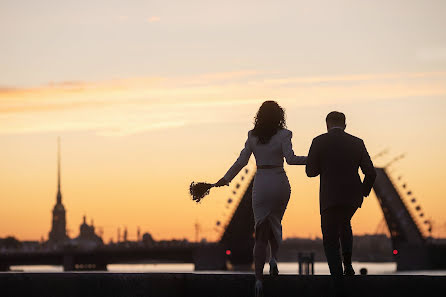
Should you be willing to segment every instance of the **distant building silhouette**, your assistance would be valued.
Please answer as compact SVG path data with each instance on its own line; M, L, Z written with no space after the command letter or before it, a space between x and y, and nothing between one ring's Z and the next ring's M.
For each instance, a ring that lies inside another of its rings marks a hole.
M61 185L61 181L60 150L60 137L58 140L58 178L57 199L56 204L53 209L52 227L49 233L49 243L53 245L59 245L64 243L68 238L66 230L66 213L64 205L62 203Z
M92 220L91 225L88 225L86 221L86 216L83 217L83 222L80 226L80 232L78 237L71 240L72 245L84 248L93 248L100 245L103 245L103 241L102 238L95 233L95 228Z
M155 242L153 238L150 233L147 232L143 234L142 238L142 242L147 246L152 246Z
M126 226L124 230L123 241L126 242L128 241L128 233L127 228Z

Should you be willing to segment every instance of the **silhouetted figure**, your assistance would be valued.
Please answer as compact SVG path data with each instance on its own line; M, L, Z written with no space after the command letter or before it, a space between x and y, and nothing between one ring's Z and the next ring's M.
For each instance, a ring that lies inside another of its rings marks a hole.
M290 197L290 185L283 167L283 159L285 158L288 164L305 165L306 157L294 155L291 142L292 132L286 129L284 110L275 101L266 101L261 106L256 115L254 129L248 132L248 138L239 157L222 179L217 182L216 186L227 185L247 163L253 152L256 160L257 170L253 184L252 197L252 204L255 221L255 238L254 255L256 280L255 289L255 296L263 296L263 270L266 258L266 250L269 241L271 249L270 274L274 276L278 274L277 261L277 253L282 237L282 228L281 221Z
M328 133L323 134L313 139L308 156L306 167L306 172L309 177L314 177L320 175L320 202L321 224L324 248L331 275L334 277L337 294L342 294L342 275L350 276L355 274L351 263L353 240L352 230L350 221L358 207L362 207L363 197L368 196L372 188L376 175L375 169L362 139L349 134L344 131L346 127L344 114L339 112L331 112L326 116L326 121ZM360 167L365 176L364 181L361 181L358 171ZM344 266L343 270L340 252L341 243Z

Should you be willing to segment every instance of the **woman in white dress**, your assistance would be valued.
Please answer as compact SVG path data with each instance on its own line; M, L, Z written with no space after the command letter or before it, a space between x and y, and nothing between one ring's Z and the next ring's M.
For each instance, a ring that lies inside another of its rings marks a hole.
M256 160L257 170L254 180L252 195L252 204L255 221L255 244L254 248L255 274L256 278L255 291L256 296L261 296L263 292L263 270L266 258L266 250L269 241L271 249L270 274L274 276L278 274L277 261L278 248L282 239L282 227L281 222L290 197L290 185L283 167L283 158L289 165L306 165L306 156L296 156L293 151L291 142L292 132L286 129L284 110L274 101L265 101L259 109L255 118L255 124L253 130L249 131L245 145L238 158L222 179L217 182L216 186L228 185L231 181L248 162L252 152Z

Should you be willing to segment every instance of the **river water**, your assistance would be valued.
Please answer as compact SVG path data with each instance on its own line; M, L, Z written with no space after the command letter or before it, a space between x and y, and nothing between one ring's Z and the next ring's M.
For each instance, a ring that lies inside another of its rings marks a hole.
M112 264L108 265L108 272L125 272L129 273L156 272L189 273L194 273L194 264L168 264L164 263L162 264ZM353 262L353 267L358 275L361 268L366 268L369 275L394 275L398 274L421 275L446 275L446 270L436 271L405 271L401 272L396 270L396 263L390 262L383 263L367 262ZM15 271L32 272L63 272L62 266L45 266L11 266L11 270ZM280 274L298 274L298 262L283 262L278 264ZM330 273L326 262L315 262L314 267L314 271L316 275L327 275ZM197 273L237 273L233 271L228 272L222 271L201 271ZM266 263L264 271L266 275L269 270L269 265Z

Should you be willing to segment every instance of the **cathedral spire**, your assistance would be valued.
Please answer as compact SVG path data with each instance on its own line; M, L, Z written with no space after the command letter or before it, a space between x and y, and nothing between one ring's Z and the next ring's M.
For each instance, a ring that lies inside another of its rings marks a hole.
M58 152L57 159L57 179L58 177L57 186L57 200L56 204L53 209L52 228L49 234L49 241L54 244L60 244L69 238L68 237L66 231L66 212L64 207L62 203L61 186L61 182L60 149L60 137L56 140L58 141L57 154Z
M60 188L61 186L61 175L60 170L61 172L60 157L60 137L58 137L58 181L57 198L57 204L61 204L62 202L62 197Z

